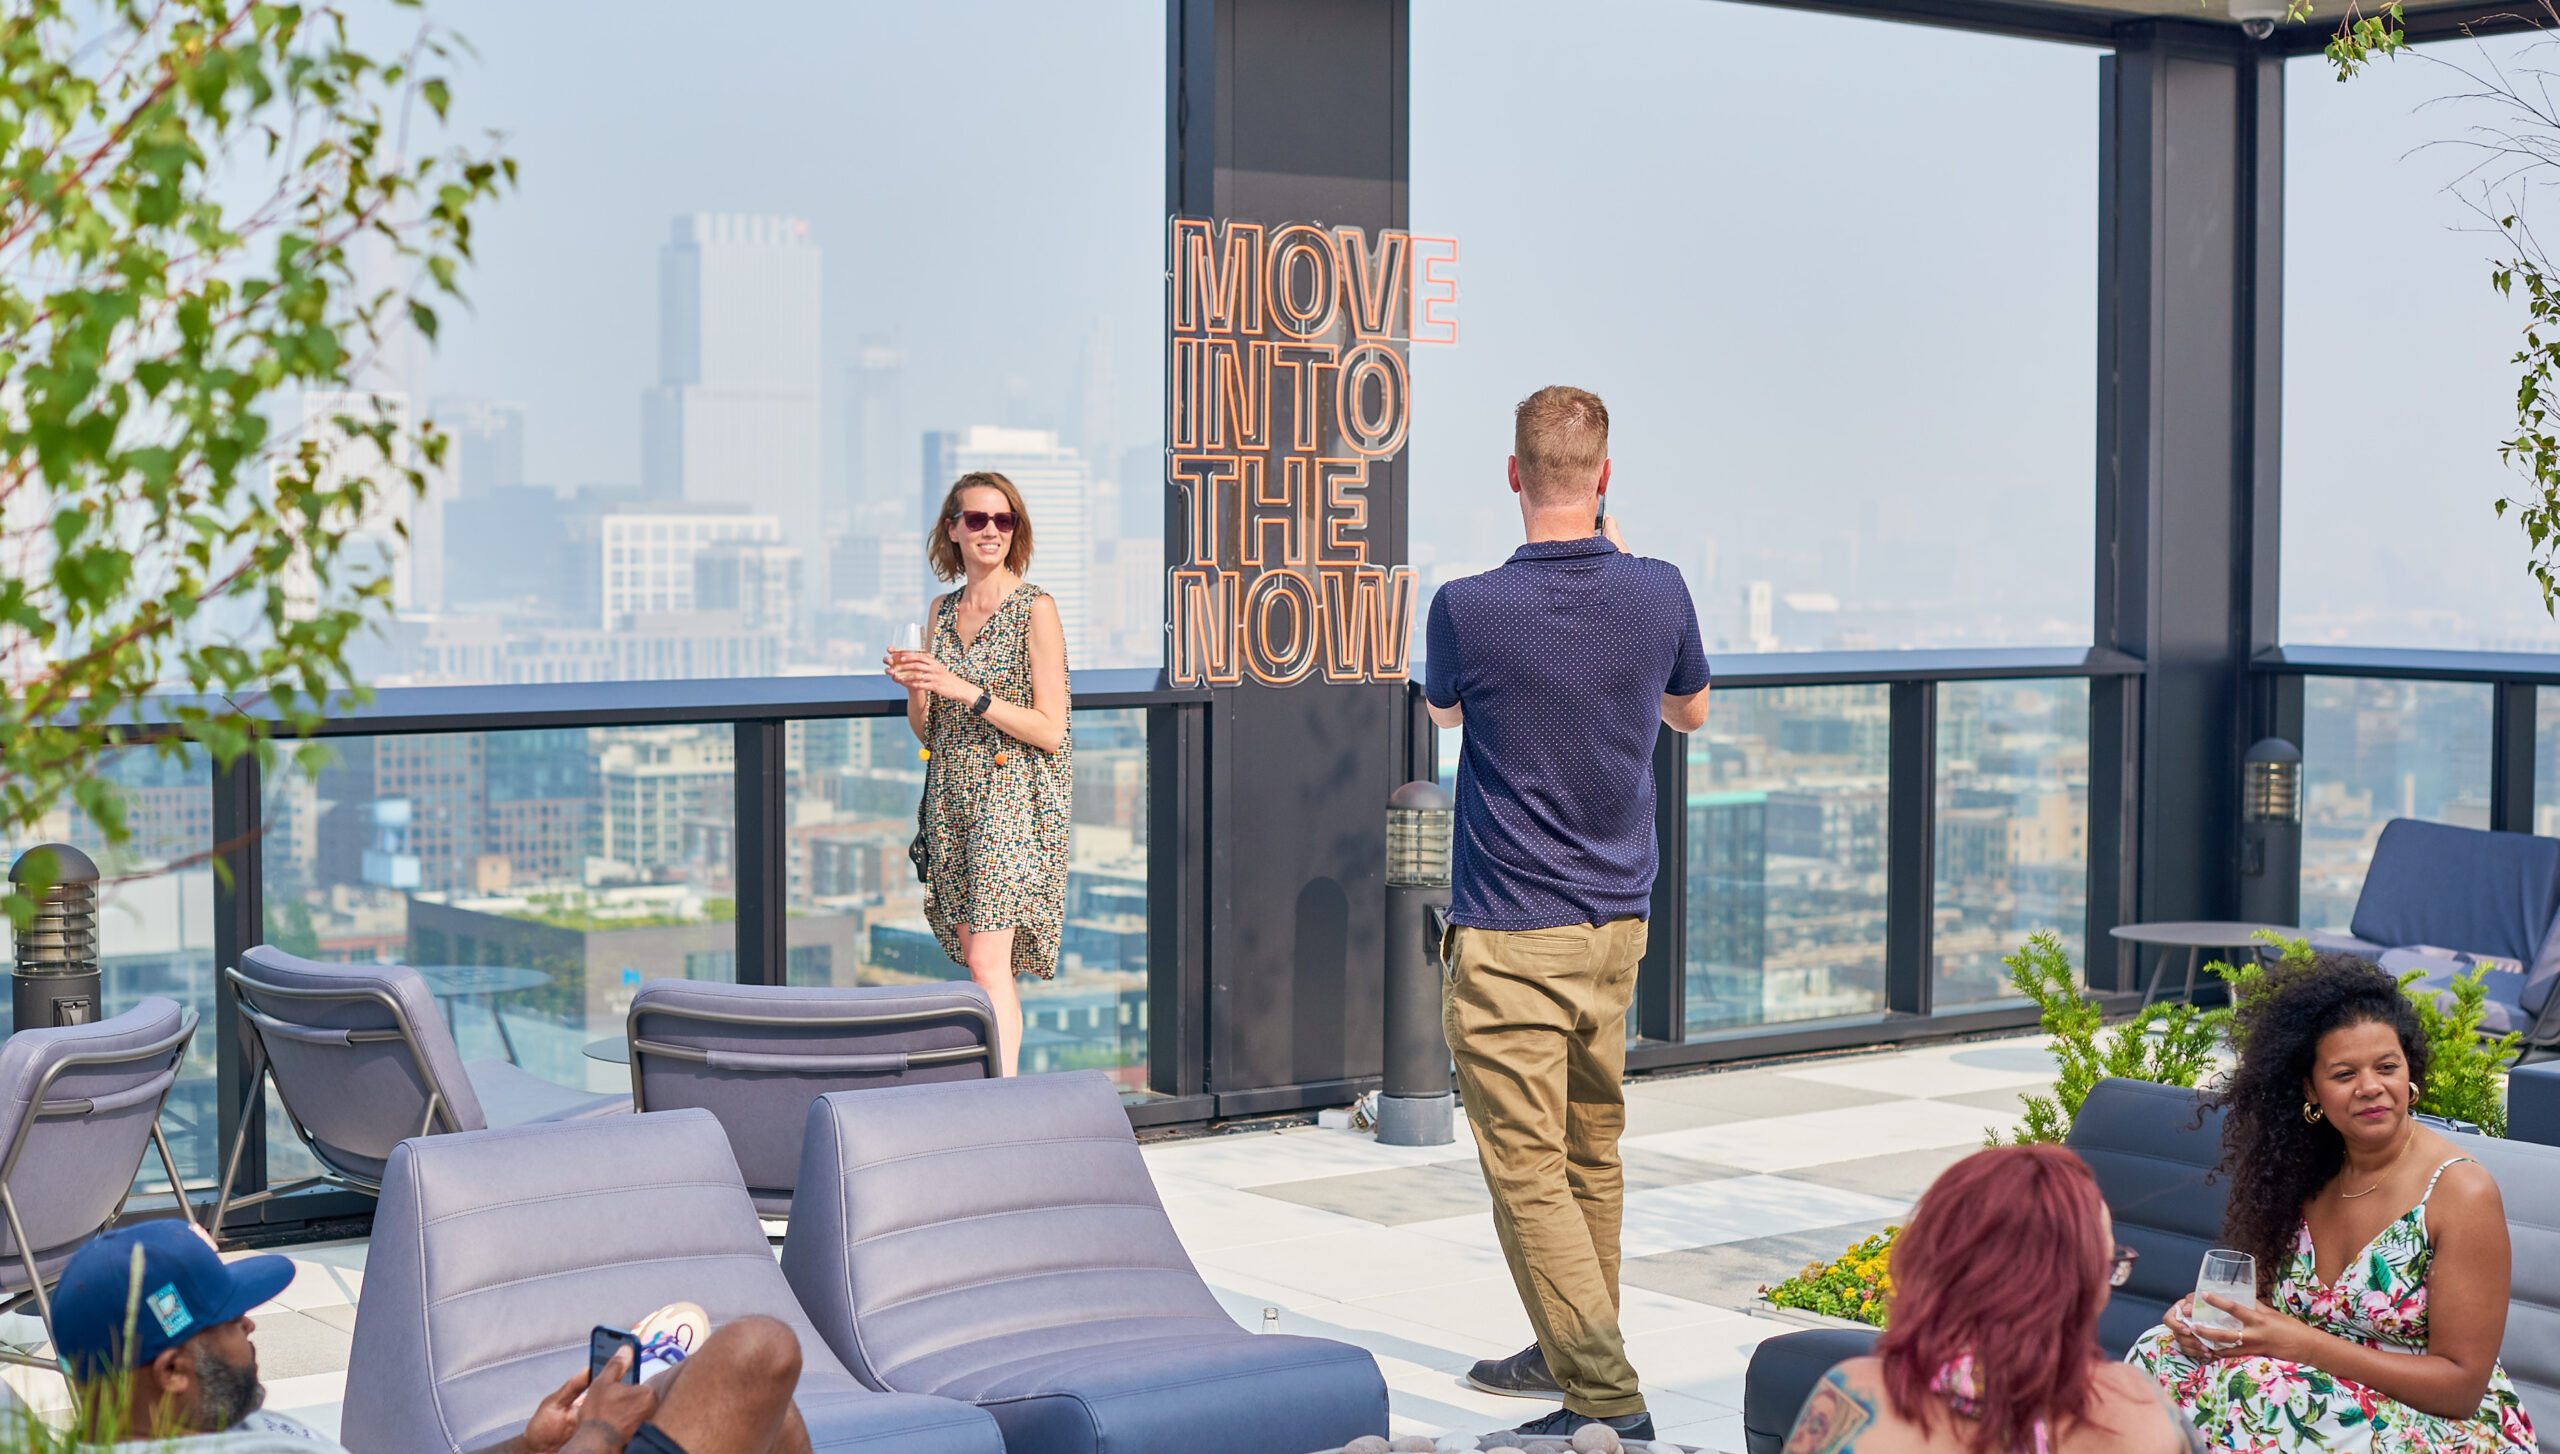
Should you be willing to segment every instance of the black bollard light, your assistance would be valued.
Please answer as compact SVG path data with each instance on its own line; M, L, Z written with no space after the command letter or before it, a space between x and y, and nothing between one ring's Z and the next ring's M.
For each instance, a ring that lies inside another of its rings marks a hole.
M1454 797L1434 782L1415 781L1398 788L1388 802L1386 849L1385 1065L1376 1121L1378 1142L1389 1145L1428 1146L1454 1141L1454 1101L1443 1019L1439 936L1450 901Z
M2299 920L2302 823L2301 754L2296 745L2274 737L2254 743L2244 759L2240 909L2241 919L2260 924L2293 925Z
M34 1029L93 1023L99 1018L100 971L98 966L97 899L98 869L84 852L65 844L46 844L31 849L17 859L9 874L11 883L25 883L30 860L37 854L50 854L54 862L53 880L29 923L16 931L13 983L13 1029Z

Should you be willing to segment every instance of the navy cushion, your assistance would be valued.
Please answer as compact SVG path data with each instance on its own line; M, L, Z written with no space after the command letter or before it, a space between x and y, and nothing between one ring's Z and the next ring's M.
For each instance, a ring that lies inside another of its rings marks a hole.
M1743 1420L1746 1448L1749 1454L1778 1454L1803 1405L1820 1379L1841 1362L1870 1353L1879 1331L1828 1327L1784 1334L1764 1340L1754 1350L1746 1373Z
M2116 1241L2140 1254L2126 1286L2115 1289L2099 1320L2098 1339L2111 1356L2121 1356L2138 1336L2160 1322L2168 1306L2193 1290L2204 1252L2220 1243L2227 1188L2211 1174L2221 1155L2221 1114L2208 1109L2199 1122L2198 1094L2186 1089L2109 1077L2091 1089L2065 1142L2093 1170L2112 1216Z
M982 1365L967 1375L937 1380L939 1397L972 1400L994 1416L1009 1449L1045 1454L1092 1454L1120 1450L1299 1450L1334 1446L1361 1432L1386 1433L1383 1411L1345 1413L1345 1389L1372 1385L1379 1376L1371 1354L1331 1340L1279 1335L1145 1336L1110 1342L1108 1330L1086 1329L1087 1342L1019 1354L996 1342L967 1350Z
M2508 1084L2508 1138L2560 1147L2560 1060L2548 1060L2529 1065L2520 1065L2510 1070Z
M2532 1017L2522 1009L2521 1000L2527 985L2526 974L2495 959L2476 960L2469 956L2451 956L2405 949L2388 951L2380 959L2380 967L2396 977L2416 968L2422 976L2408 987L2413 991L2433 992L2444 1010L2453 1009L2452 982L2481 965L2488 966L2481 979L2487 996L2480 1028L2484 1034L2499 1035L2528 1028Z
M2397 818L2384 825L2350 927L2357 938L2385 946L2424 946L2533 964L2560 910L2560 840L2516 833L2500 833Z

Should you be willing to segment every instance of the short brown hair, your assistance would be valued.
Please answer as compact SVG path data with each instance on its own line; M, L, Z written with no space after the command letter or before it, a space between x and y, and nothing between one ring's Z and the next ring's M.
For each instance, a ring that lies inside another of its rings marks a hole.
M928 559L936 578L946 581L960 579L966 571L957 545L949 538L948 527L962 510L961 495L971 488L991 488L1002 492L1015 518L1015 525L1003 566L1019 576L1027 571L1033 553L1032 526L1020 492L1006 476L989 470L964 475L948 489L928 539Z
M1515 448L1522 488L1534 506L1561 503L1588 488L1608 458L1608 411L1598 395L1572 386L1557 385L1542 388L1521 401L1515 409Z

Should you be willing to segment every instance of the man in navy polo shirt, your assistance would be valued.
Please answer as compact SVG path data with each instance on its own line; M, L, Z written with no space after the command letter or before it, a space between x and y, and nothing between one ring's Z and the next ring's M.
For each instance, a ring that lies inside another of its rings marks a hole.
M1563 1409L1520 1427L1521 1434L1567 1435L1596 1421L1634 1439L1654 1432L1617 1323L1625 1021L1646 939L1646 914L1657 869L1651 760L1658 724L1691 733L1706 721L1709 672L1691 599L1675 566L1627 553L1605 508L1608 411L1593 393L1561 385L1540 390L1517 406L1510 474L1527 540L1501 568L1442 585L1429 609L1426 697L1435 723L1465 729L1459 769L1445 1026L1494 1207L1498 1237L1539 1342L1514 1357L1478 1363L1469 1381L1491 1391L1562 1399Z

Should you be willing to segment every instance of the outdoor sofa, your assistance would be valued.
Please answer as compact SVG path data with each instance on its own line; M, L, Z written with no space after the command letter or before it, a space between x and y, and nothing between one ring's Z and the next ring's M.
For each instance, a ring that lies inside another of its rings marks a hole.
M810 1105L795 1207L781 1268L822 1336L848 1369L869 1386L967 1400L993 1413L1010 1454L1303 1454L1387 1431L1387 1394L1379 1367L1366 1350L1326 1339L1247 1333L1227 1314L1195 1270L1157 1196L1114 1084L1098 1070L828 1094Z
M2118 1357L2179 1298L2192 1291L2202 1254L2220 1241L2226 1188L2211 1174L2221 1155L2221 1118L2192 1090L2110 1077L2092 1089L2066 1141L2095 1172L2114 1221L2116 1240L2140 1254L2128 1283L2113 1292L2097 1329L2103 1352ZM2499 1184L2513 1246L2511 1302L2500 1356L2537 1427L2560 1427L2560 1147L2453 1132L2448 1137L2487 1168ZM1863 1329L1827 1328L1772 1337L1756 1350L1745 1379L1745 1441L1752 1454L1775 1454L1812 1386L1835 1363L1867 1352L1876 1335Z
M782 1278L720 1123L705 1110L685 1110L412 1138L397 1145L385 1166L353 1338L340 1430L346 1446L378 1454L466 1454L517 1433L539 1400L585 1363L591 1327L625 1327L670 1301L698 1302L717 1326L747 1315L771 1315L797 1332L804 1360L796 1397L815 1450L921 1454L1005 1454L995 1419L962 1401L875 1391L853 1378L820 1338Z
M2444 992L2455 977L2484 964L2488 1002L2482 1030L2491 1036L2521 1031L2528 1051L2560 1045L2560 933L2560 839L2395 818L2383 826L2347 934L2316 932L2308 936L2316 949L2361 954L2394 974L2421 971L2417 987Z

